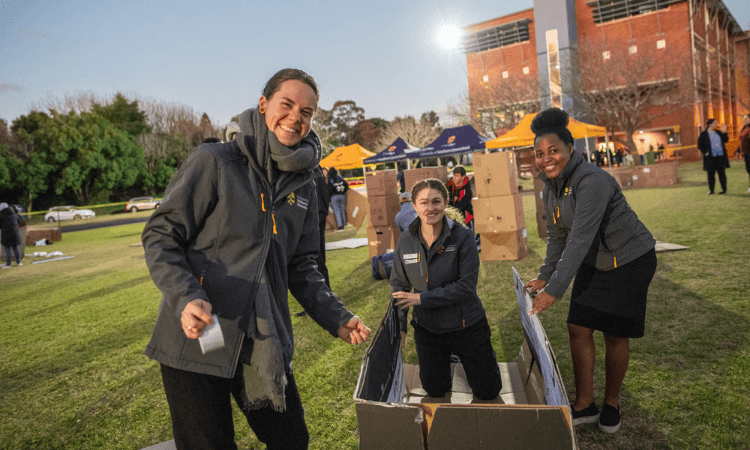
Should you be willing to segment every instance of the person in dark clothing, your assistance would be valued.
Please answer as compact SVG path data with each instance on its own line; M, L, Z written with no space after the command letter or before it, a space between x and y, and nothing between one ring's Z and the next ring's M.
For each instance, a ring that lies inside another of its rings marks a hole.
M718 175L722 190L719 194L726 194L727 190L727 182L725 169L730 167L725 144L728 141L727 126L722 124L721 131L717 131L718 123L715 119L708 119L707 124L707 128L700 134L697 145L703 156L703 170L707 172L709 190L706 195L710 195L714 194L715 186L715 177L718 172Z
M12 262L11 251L15 256L17 265L22 266L21 260L20 247L21 241L19 229L19 225L22 221L22 217L15 213L14 206L10 206L4 202L0 204L0 243L3 247L6 258L6 265L1 268L6 269L11 268Z
M464 167L458 164L453 170L453 175L452 179L448 181L447 186L449 193L449 197L448 206L452 206L459 210L464 216L464 221L467 227L473 229L473 217L472 194L471 186Z
M397 181L399 184L399 192L401 193L405 193L405 175L403 170L399 170L397 173Z
M318 202L318 223L320 239L320 247L316 261L318 266L318 270L324 277L326 285L330 288L330 283L328 270L326 264L325 234L326 222L330 200L327 184L328 172L327 168L321 168L322 176L314 178ZM305 316L306 312L304 310L296 314L297 317Z
M452 388L451 365L451 354L457 355L462 363L470 386L475 396L482 400L491 400L498 396L503 384L490 338L491 332L482 303L476 292L479 270L479 258L473 232L459 223L451 221L444 215L449 193L440 180L426 179L417 183L412 190L411 200L419 217L399 236L390 281L393 297L399 310L402 349L406 340L408 308L414 307L412 322L422 385L431 397L443 397Z
M740 147L739 148L744 158L746 170L749 176L750 174L750 114L746 114L743 118L744 125L739 134ZM745 192L750 194L750 188Z
M329 188L330 199L339 230L343 230L347 224L346 207L346 192L350 187L344 178L340 176L334 167L330 167L329 171L328 190Z
M292 368L294 342L288 296L290 292L310 317L331 334L350 344L363 343L371 332L330 290L314 263L319 251L318 210L314 179L320 175L321 144L310 125L319 99L316 81L300 69L285 69L276 73L267 83L256 107L240 113L237 132L232 142L203 144L193 150L169 183L160 208L149 218L142 235L146 260L152 279L163 295L154 331L144 354L160 363L177 449L236 449L231 401L233 397L257 437L271 449L307 449L310 438ZM218 322L224 345L204 353L202 337L207 327Z

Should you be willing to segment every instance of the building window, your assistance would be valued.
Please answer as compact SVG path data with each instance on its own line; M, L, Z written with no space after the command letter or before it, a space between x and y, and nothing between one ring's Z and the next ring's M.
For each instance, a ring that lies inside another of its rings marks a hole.
M635 45L631 45L630 47L629 45L628 51L629 55L633 55L637 53L637 46Z
M594 22L598 24L633 16L644 14L667 8L672 4L678 3L685 0L592 0L585 3L593 9L593 14Z
M667 140L668 144L680 144L680 135L679 131L671 131L671 130L666 132L667 136Z
M551 106L561 108L562 106L562 93L561 76L560 63L558 49L558 36L557 29L546 30L547 57L549 78L549 87Z
M499 25L495 27L465 34L463 40L464 53L481 52L530 40L528 23L532 23L530 19L522 19L510 23Z
M489 83L489 76L485 74L482 78L483 82L487 83L488 81Z
M611 52L608 50L606 50L602 52L602 57L605 61L610 59L611 57Z
M502 78L506 79L510 76L509 75L508 71L503 71L502 74Z
M666 48L666 40L664 39L659 39L658 41L657 39L656 45L657 49L662 49Z
M523 67L522 71L525 75L529 74L529 71L530 73L529 67Z

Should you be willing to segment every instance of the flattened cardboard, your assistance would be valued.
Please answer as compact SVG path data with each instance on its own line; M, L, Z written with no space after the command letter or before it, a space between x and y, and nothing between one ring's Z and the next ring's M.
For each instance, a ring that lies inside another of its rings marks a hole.
M521 230L526 227L525 223L522 198L519 194L494 197L483 197L473 200L473 204L475 227L475 232L480 233L493 233L512 232Z
M476 194L478 198L487 197L494 197L518 194L518 178L516 157L513 151L502 151L488 154L478 153L473 154L473 167L476 186Z
M397 225L390 225L386 226L367 226L367 235L369 251L369 257L372 258L375 256L394 251L397 242L400 235L400 231Z
M365 173L365 182L367 194L368 197L382 196L392 194L398 194L397 170L380 170L378 171Z
M353 189L348 189L346 192L347 205L346 203L347 222L358 229L361 227L367 213L368 203L366 197Z
M435 167L431 167L414 169L404 170L404 179L406 192L410 192L416 183L427 178L436 178L445 184L449 178L448 169L444 166L439 166Z
M528 255L529 251L527 241L527 234L526 229L514 232L500 233L488 233L480 234L480 241L481 245L480 258L482 261L503 260L519 260Z
M386 449L407 450L424 449L423 425L425 418L421 407L413 405L391 405L382 403L356 402L356 408L360 441L359 449L364 450L381 450Z
M395 224L395 217L400 209L399 194L390 194L388 195L372 197L368 196L369 207L368 222L372 226L386 226Z

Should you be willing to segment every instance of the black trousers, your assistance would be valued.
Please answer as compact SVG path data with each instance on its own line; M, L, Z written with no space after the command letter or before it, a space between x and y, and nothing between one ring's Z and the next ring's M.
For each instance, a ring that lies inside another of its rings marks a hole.
M161 364L163 381L171 415L175 443L178 449L237 449L234 439L234 432L231 402L233 396L245 415L249 425L260 441L266 444L268 450L292 450L308 448L309 435L304 418L304 412L293 374L287 374L286 407L285 412L277 412L270 407L253 410L248 409L244 388L242 365L239 366L234 378L229 379L180 370Z
M725 167L715 167L707 170L708 179L709 191L713 193L715 188L715 174L718 173L720 183L722 188L722 192L727 192L727 180L725 171Z
M497 397L502 387L502 382L496 356L490 341L491 332L486 317L479 322L467 328L458 331L439 334L432 333L413 321L415 343L420 367L420 377L423 387L431 397L442 397L452 388L452 379L450 371L450 359L452 352L460 357L469 384L475 396L483 400L490 400Z

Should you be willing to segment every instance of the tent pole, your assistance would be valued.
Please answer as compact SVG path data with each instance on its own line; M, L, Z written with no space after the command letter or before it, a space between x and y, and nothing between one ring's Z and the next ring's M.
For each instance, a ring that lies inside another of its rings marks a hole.
M591 157L588 139L587 135L586 134L584 138L585 140L586 151L587 157L587 161L590 162L591 162Z

